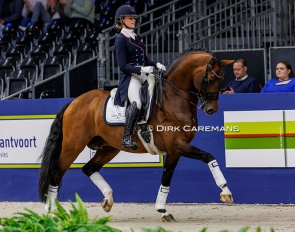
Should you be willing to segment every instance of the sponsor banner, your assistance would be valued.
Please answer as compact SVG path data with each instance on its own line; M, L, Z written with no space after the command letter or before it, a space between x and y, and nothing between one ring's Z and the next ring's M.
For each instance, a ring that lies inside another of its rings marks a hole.
M240 130L235 132L229 131L224 131L225 145L226 167L286 167L286 159L285 155L286 151L286 144L284 112L283 110L268 110L264 111L224 111L224 126L237 126Z
M42 152L52 123L56 115L26 115L22 116L0 116L0 168L40 168L40 162L38 158ZM163 157L158 155L151 155L148 153L139 153L139 154L124 152L122 151L110 162L104 166L109 167L163 167ZM86 163L95 155L95 151L86 147L77 158L72 166L80 168Z
M285 127L285 137L286 155L286 166L289 167L295 167L295 110L286 110L284 111Z
M270 152L270 149L237 149L233 150L226 150L225 158L226 166L226 167L231 168L258 168L277 167L284 168L285 166L285 160L284 155L281 149L272 149Z

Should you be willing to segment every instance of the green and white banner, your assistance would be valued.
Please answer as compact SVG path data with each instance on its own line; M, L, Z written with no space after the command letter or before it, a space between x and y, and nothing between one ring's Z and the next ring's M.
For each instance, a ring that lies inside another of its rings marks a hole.
M50 127L56 115L15 115L10 116L0 116L0 168L40 168L40 160L37 159L40 156L45 145L45 142L49 133ZM122 151L111 161L104 167L162 167L164 162L163 156L155 155L151 155L148 153L144 153L136 154ZM92 150L86 147L77 158L71 168L80 168L94 156L96 151Z
M225 140L225 149L226 167L295 167L295 110L268 110L264 111L224 111L224 122L225 132L224 136ZM234 128L238 128L239 129L234 131L225 129L228 128Z
M286 167L295 167L295 110L285 110L284 112L284 116L285 122L284 120L285 130L285 138L286 158Z

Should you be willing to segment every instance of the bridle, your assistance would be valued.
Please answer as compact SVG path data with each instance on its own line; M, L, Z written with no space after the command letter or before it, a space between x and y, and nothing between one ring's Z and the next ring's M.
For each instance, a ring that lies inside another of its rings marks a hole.
M207 100L218 100L219 94L219 92L208 93L207 91L208 83L208 72L210 72L214 74L214 76L218 78L218 79L222 79L224 76L224 72L220 75L219 75L211 69L211 63L214 61L216 61L218 65L219 68L222 68L223 66L221 62L220 58L216 57L212 57L210 61L209 61L207 65L205 74L204 75L202 83L201 92L202 98L198 98L202 101L207 102ZM202 93L202 89L204 89L204 93Z
M165 79L163 73L159 73L155 75L155 77L157 81L155 82L159 82L160 93L162 97L163 98L162 90L162 86L163 84L167 86L169 88L176 94L187 101L189 103L197 108L202 108L205 103L209 100L218 100L219 94L219 92L207 92L208 84L208 73L210 72L214 74L214 76L218 78L218 79L222 79L224 75L224 71L221 75L219 75L211 69L211 65L213 61L216 61L219 67L223 67L221 60L217 57L212 57L207 64L205 73L203 77L202 83L200 91L195 92L184 88L183 87L176 84ZM200 104L199 106L195 103L191 101L176 90L179 89L183 90L188 93L194 95L200 100ZM163 99L162 98L162 103L161 110L163 107ZM158 101L158 96L157 99Z

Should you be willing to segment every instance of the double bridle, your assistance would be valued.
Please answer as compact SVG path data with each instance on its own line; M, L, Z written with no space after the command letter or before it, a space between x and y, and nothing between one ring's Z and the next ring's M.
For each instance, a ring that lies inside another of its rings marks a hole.
M208 82L208 73L210 72L214 74L214 76L220 79L224 77L224 72L220 75L219 75L211 69L211 62L216 61L219 67L223 67L221 60L217 57L212 57L208 63L207 64L205 73L203 77L202 83L200 91L195 92L184 88L183 87L171 82L164 78L162 74L160 73L155 75L156 78L159 82L161 95L163 96L162 91L162 82L176 94L187 101L189 103L197 108L202 108L205 103L209 100L218 100L219 92L207 92ZM188 99L176 90L179 89L183 90L188 93L194 95L200 100L200 104L199 106L193 102Z

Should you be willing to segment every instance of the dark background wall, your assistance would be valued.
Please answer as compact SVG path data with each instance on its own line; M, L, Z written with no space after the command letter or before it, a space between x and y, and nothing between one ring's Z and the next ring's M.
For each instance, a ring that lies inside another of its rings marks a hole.
M213 52L214 55L219 57L222 59L228 59L235 60L241 58L242 58L247 61L248 67L248 75L257 79L258 82L263 86L265 83L266 78L267 74L266 70L265 51L264 49L258 49L260 50L247 51L243 51L239 50L231 51ZM235 77L233 71L233 65L231 64L224 67L225 73L225 78L222 84L222 88L227 86L228 82L231 80L235 79Z

